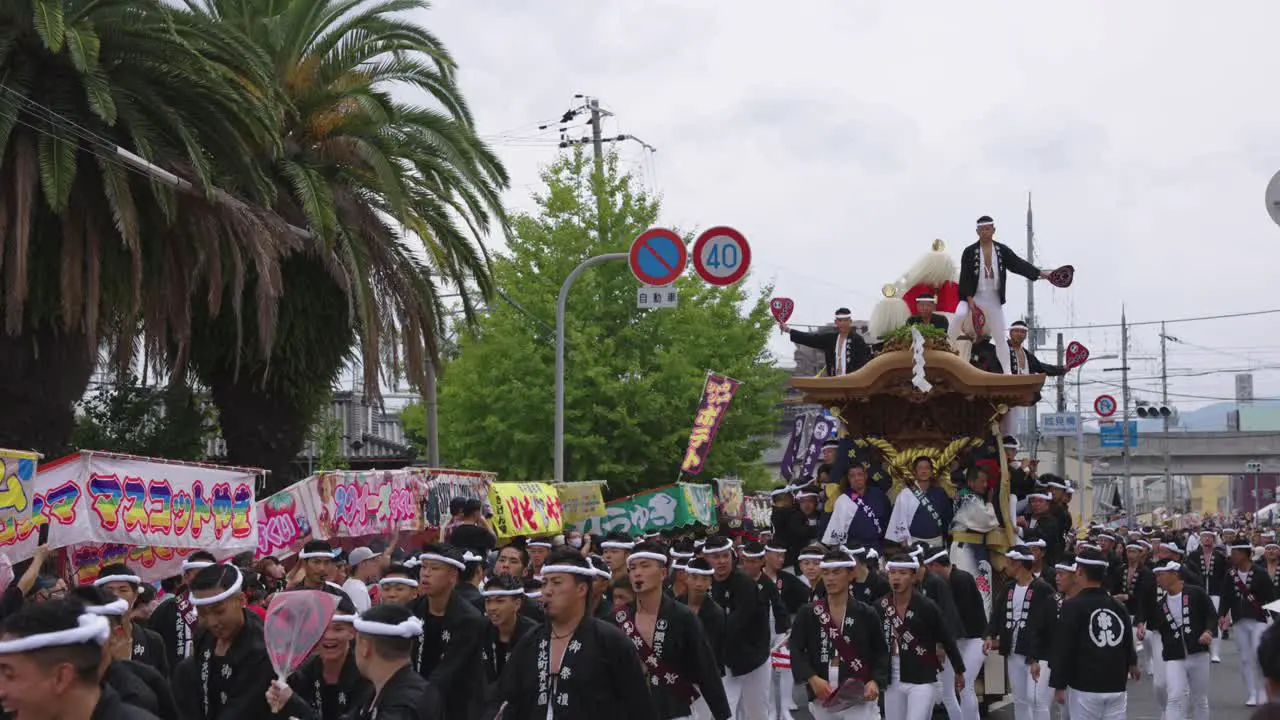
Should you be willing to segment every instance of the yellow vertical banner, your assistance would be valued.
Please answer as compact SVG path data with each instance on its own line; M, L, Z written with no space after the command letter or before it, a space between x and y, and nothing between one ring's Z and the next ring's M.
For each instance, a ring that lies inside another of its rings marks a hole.
M493 513L493 524L498 536L502 538L518 536L537 536L561 533L563 525L560 497L555 487L544 483L493 483L489 490L489 503Z
M582 482L581 483L561 484L555 486L560 498L564 525L580 524L591 518L603 517L606 512L600 482Z

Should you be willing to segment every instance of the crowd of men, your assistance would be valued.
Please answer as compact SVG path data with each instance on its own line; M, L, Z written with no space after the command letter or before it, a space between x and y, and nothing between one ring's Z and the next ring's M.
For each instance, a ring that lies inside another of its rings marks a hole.
M774 532L761 536L645 537L566 535L519 540L500 546L473 502L444 530L448 541L407 552L393 542L342 552L319 540L306 543L289 573L277 559L244 557L221 563L204 551L193 553L160 593L126 565L107 565L93 583L71 588L47 574L51 553L43 548L0 598L0 705L18 720L267 720L271 718L389 720L575 720L579 718L786 720L804 699L813 718L925 720L941 705L952 720L977 720L979 671L1007 673L1016 718L1124 718L1128 684L1148 672L1169 720L1207 719L1210 669L1228 632L1238 645L1249 706L1265 705L1280 674L1280 637L1266 629L1280 574L1280 546L1271 532L1240 534L1229 528L1191 532L1091 529L1079 541L1053 505L1053 476L1043 476L1032 491L1051 505L1019 517L1020 541L1004 553L1002 581L985 599L973 574L953 564L947 529L916 525L930 495L917 486L915 512L901 538L847 531L839 542L829 542L837 512L806 514L805 506L826 489L808 486L775 493ZM301 590L334 593L339 607L307 661L287 678L277 678L267 651L264 612L273 594ZM860 494L850 485L835 500Z

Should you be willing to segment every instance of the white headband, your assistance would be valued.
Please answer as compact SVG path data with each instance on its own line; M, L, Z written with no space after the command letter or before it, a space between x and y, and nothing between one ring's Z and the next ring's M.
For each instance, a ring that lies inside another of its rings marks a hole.
M1214 536L1216 533L1212 530L1205 529L1200 531L1198 535L1202 537L1205 536Z
M1025 555L1015 551L1010 550L1005 552L1005 557L1011 560L1026 561L1034 561L1034 557L1030 555Z
M335 552L331 551L326 552L324 551L313 551L311 552L303 552L299 553L298 557L303 560L316 559L328 559L332 560L335 556Z
M868 559L876 559L880 557L879 553L875 549L871 548L867 548L865 551L865 554ZM858 551L851 551L853 555L859 554Z
M1047 542L1042 538L1037 538L1032 540L1023 542L1023 545L1027 547L1047 548Z
M914 560L908 562L904 561L891 561L887 563L887 567L889 570L898 569L918 570L920 567L919 563Z
M215 562L207 561L184 561L181 565L181 569L183 573L195 570L200 570L215 565Z
M689 566L685 566L683 569L690 574L704 576L709 576L714 574L714 570L709 568L705 569L701 568L696 568Z
M368 621L358 616L354 621L356 631L363 634L387 637L413 638L423 634L423 621L414 615L395 625L384 623Z
M702 548L703 555L732 551L733 547L732 541L722 546L708 546L704 544Z
M609 580L613 577L611 571L605 568L597 567L592 563L591 568L594 575L602 579Z
M1065 564L1056 564L1054 569L1058 571L1071 572L1075 572L1077 568L1074 564L1069 565Z
M798 561L811 560L816 560L821 561L826 556L823 554L801 554L797 557Z
M548 549L553 547L552 543L547 541L530 541L526 543L526 548L539 547L548 548Z
M601 544L601 549L633 550L635 546L635 542L606 541Z
M93 587L100 587L107 584L115 582L121 582L136 585L142 584L141 578L135 575L110 575L100 577L93 582Z
M1170 563L1160 566L1153 567L1153 573L1170 572L1175 572L1181 569L1181 565L1175 562L1168 562Z
M523 589L504 589L486 590L488 589L482 591L482 596L487 598L492 597L519 596L525 594Z
M403 564L406 568L410 568L410 569L419 567L421 565L421 561L417 557L413 557L405 560Z
M1162 545L1163 548L1168 550L1180 556L1181 556L1185 553L1177 544L1168 544Z
M695 553L691 552L684 552L673 550L670 553L671 557L675 558L684 559L690 559L694 557Z
M463 554L463 563L477 563L483 561L482 557L473 553L469 551L465 551Z
M740 553L742 557L755 559L764 557L765 551L763 550L754 553L743 550Z
M1230 546L1230 550L1243 550L1252 551L1253 547L1251 544L1235 544Z
M1038 493L1027 494L1027 500L1034 499L1038 499L1048 501L1052 501L1052 496L1048 494Z
M800 491L795 494L795 498L798 500L800 499L812 497L814 498L818 497L817 492L807 491Z
M834 317L837 319L851 319L853 315L849 312L842 312L840 313L836 313Z
M940 559L949 557L948 550L942 549L932 555L924 560L925 563L932 563Z
M0 655L15 654L54 647L62 647L87 643L103 645L110 636L110 622L104 617L92 614L83 614L78 617L78 627L28 636L0 642Z
M1264 546L1264 550L1273 547L1280 548L1280 544L1277 543L1273 541L1273 542L1266 543Z
M574 565L563 564L559 565L544 565L541 570L540 577L548 574L563 573L589 577L597 575L600 571L592 567L581 567Z
M653 560L665 566L668 562L668 558L663 554L652 552L632 552L627 559L628 565L637 560Z
M194 606L209 606L226 600L240 594L243 583L243 576L239 569L234 566L229 566L235 570L236 578L230 587L223 591L215 595L205 598L199 598L192 595L189 599L190 604Z
M785 554L787 552L786 548L770 545L765 545L765 552L781 553Z
M419 588L419 582L415 579L392 576L394 577L385 577L378 581L379 586L394 584L403 585L414 588Z
M526 598L535 599L539 598L542 594L540 590L529 591L524 593Z
M994 221L985 221L977 223L976 227L985 227L994 226Z
M1052 488L1056 488L1064 490L1068 490L1070 486L1062 483L1054 482L1048 482L1045 486Z
M359 616L355 614L336 614L331 617L331 622L336 622L352 624L356 622L359 618Z
M857 563L854 559L843 561L822 561L819 567L823 570L830 569L839 569L852 568L856 567Z
M1105 560L1100 560L1078 557L1077 556L1076 561L1077 566L1081 564L1099 567L1108 567L1109 563Z
M441 554L433 553L425 553L418 556L419 563L432 562L436 562L448 565L460 571L466 571L465 563Z
M127 613L130 608L129 603L121 597L112 602L104 605L89 606L85 608L85 612L96 615L117 617L122 616Z

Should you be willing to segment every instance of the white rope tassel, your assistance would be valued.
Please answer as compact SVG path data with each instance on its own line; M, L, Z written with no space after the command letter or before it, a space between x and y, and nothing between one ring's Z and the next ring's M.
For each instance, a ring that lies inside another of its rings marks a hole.
M911 331L912 339L913 367L912 384L923 393L931 392L932 386L925 378L924 338L917 328L913 327Z

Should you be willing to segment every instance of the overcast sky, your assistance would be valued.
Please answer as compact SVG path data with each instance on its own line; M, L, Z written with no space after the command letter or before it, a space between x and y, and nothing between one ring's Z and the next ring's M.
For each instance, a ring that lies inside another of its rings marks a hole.
M1033 192L1039 265L1075 264L1077 281L1069 291L1037 285L1040 324L1052 327L1118 323L1124 304L1130 320L1145 321L1279 308L1280 231L1266 215L1263 190L1280 165L1280 94L1272 81L1280 2L1261 0L1224 3L1083 1L1053 4L1002 2L835 2L542 0L440 0L421 19L446 42L461 66L461 82L482 130L502 155L513 177L512 207L527 208L541 167L555 158L556 129L536 130L570 108L575 92L597 96L614 115L605 131L632 133L658 148L652 156L632 142L619 147L625 164L664 198L663 224L689 230L720 223L736 226L753 242L752 285L770 282L796 302L795 323L826 323L837 305L867 317L883 284L896 278L938 237L958 256L981 213L996 217L998 238L1024 254L1027 192ZM1170 390L1183 408L1234 396L1233 371L1255 368L1255 395L1280 398L1280 314L1171 325ZM1133 329L1131 353L1157 359L1133 361L1135 397L1157 399L1159 327ZM1119 329L1065 330L1097 354L1120 351ZM1085 404L1120 374L1098 372L1118 362L1100 361L1085 375ZM1022 317L1026 283L1012 281L1007 315ZM779 338L773 348L789 362L790 344Z

